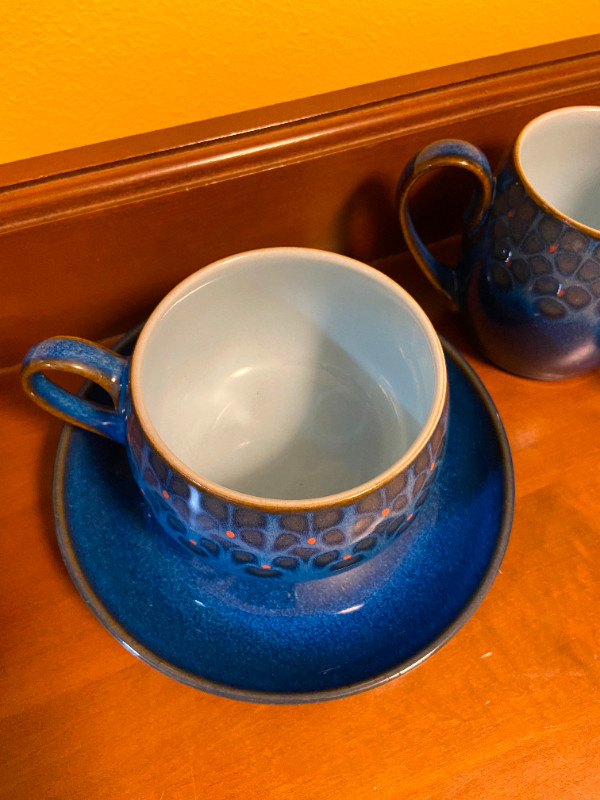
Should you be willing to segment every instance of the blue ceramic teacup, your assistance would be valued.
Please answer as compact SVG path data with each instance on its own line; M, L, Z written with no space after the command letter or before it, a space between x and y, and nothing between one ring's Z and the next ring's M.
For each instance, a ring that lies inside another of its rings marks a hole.
M423 503L439 469L447 421L448 393L445 363L440 342L424 312L402 288L375 269L334 253L296 248L272 248L233 256L203 269L186 279L162 300L143 327L130 360L82 339L53 337L33 347L23 362L23 388L42 406L66 420L125 443L134 476L156 520L167 533L220 570L266 578L315 579L349 568L382 551L409 525ZM89 378L108 390L116 410L99 407L56 386L44 373L53 370L71 371Z
M466 142L455 140L436 141L419 152L406 167L398 185L400 222L408 247L429 278L465 315L478 349L494 363L514 374L541 379L557 379L578 375L600 365L600 106L559 108L534 119L522 131L495 179L482 152ZM408 210L409 189L430 169L445 166L462 166L478 176L480 192L468 216L459 265L455 270L437 261L418 238Z

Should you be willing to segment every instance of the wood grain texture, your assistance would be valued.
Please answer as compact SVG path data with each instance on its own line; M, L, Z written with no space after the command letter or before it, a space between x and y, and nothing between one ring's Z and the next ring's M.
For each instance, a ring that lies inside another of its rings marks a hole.
M482 65L456 68L312 100L194 127L101 146L5 169L0 199L0 257L3 304L0 319L0 368L18 363L33 342L59 332L99 339L127 329L149 312L164 293L191 272L220 257L261 246L298 245L330 249L369 261L402 251L403 245L394 208L394 186L405 163L417 150L436 137L464 138L480 146L495 164L526 122L545 110L567 104L600 104L600 52L566 53L562 45L544 50L545 63L537 54L509 54ZM426 241L441 239L456 231L471 187L466 178L446 175L417 187L412 214ZM600 37L591 37L587 45L599 47Z
M61 424L38 409L21 393L15 370L0 374L0 438L3 443L0 483L0 593L2 701L0 708L0 797L7 800L51 799L238 800L361 798L440 800L595 800L600 794L600 540L597 523L600 518L600 441L595 434L600 406L600 373L596 372L560 383L539 383L504 374L472 353L457 323L406 254L377 264L411 290L441 331L467 356L491 393L505 425L513 453L516 483L515 517L510 543L500 572L486 599L465 627L436 655L403 677L364 694L324 704L304 706L259 706L213 697L174 682L133 657L100 626L72 585L55 544L50 492L53 460ZM453 242L438 251L446 256Z

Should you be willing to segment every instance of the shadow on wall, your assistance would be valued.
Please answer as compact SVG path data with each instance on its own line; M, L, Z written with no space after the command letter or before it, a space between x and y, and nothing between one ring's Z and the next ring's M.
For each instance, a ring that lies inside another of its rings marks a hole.
M373 175L355 190L345 204L338 218L336 240L341 243L343 253L359 260L371 262L375 259L406 250L398 219L395 198L395 183L391 185L389 176ZM454 168L444 168L424 177L412 192L410 204L412 216L420 236L428 243L443 240L460 233L462 229L462 219L477 185L474 177L464 170Z

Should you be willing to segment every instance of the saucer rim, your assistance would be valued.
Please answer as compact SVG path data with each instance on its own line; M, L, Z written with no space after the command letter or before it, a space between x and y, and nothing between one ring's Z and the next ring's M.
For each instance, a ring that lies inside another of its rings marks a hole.
M77 589L94 615L122 646L141 660L166 675L185 685L225 698L264 704L302 704L339 699L367 691L402 676L424 662L451 640L477 610L494 582L508 545L514 512L514 473L510 448L503 424L491 397L478 375L456 348L443 337L439 336L445 354L451 357L476 392L489 418L498 442L503 473L503 502L495 545L486 568L476 588L455 618L426 645L391 668L366 679L328 689L304 692L275 692L245 689L212 681L164 660L130 634L108 610L85 576L72 544L65 504L64 489L67 467L67 458L71 437L77 428L67 422L63 427L57 449L54 468L53 491L54 514L57 540L67 570ZM134 341L142 326L138 326L120 339L113 349L119 351ZM87 381L80 391L83 395L90 387Z

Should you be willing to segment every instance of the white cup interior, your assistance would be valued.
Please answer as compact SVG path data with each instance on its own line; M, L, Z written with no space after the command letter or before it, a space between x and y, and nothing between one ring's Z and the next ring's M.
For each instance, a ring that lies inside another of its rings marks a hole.
M600 230L600 107L583 106L564 108L549 112L535 119L524 128L517 143L517 161L526 180L542 200L561 214L582 225Z
M390 468L424 437L442 408L445 379L442 349L431 325L414 301L390 279L355 261L331 253L297 248L274 248L235 256L199 271L174 289L159 305L144 328L134 354L132 373L134 401L142 422L199 483L212 482L231 491L262 498L296 501L342 493L368 482Z

